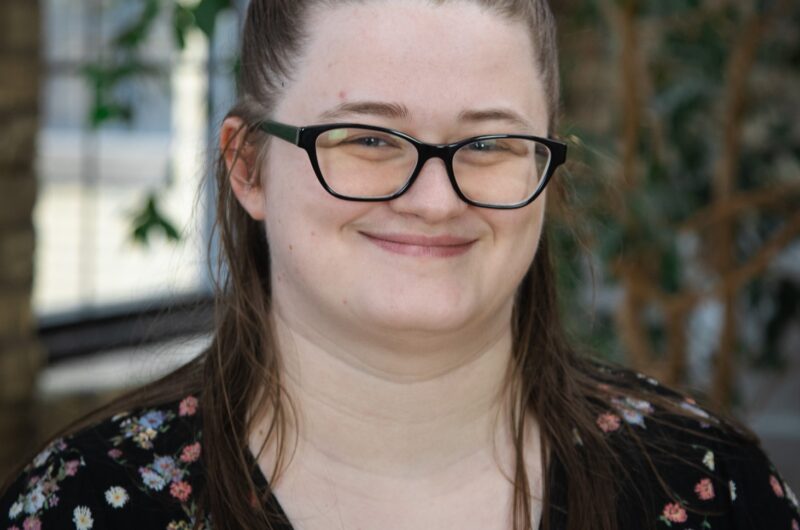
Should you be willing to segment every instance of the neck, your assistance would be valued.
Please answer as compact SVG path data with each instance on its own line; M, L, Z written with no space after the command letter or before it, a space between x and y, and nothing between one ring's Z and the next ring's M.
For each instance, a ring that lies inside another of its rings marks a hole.
M511 328L486 335L469 347L424 349L417 340L414 349L406 352L405 363L397 361L401 353L395 348L376 354L373 347L368 351L356 344L335 348L313 332L294 329L276 315L275 321L283 365L283 383L297 413L295 427L298 434L296 459L321 462L330 470L355 476L405 481L425 480L448 476L449 470L465 467L458 465L486 461L500 443L508 447L506 378L511 355ZM251 448L259 448L258 433L267 433L269 417L258 421L251 437Z

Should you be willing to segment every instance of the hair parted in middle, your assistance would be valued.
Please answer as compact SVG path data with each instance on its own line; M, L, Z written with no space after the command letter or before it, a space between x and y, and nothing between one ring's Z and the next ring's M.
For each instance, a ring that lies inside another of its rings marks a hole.
M594 393L593 365L580 359L566 344L558 315L553 269L546 236L541 241L534 260L517 293L513 321L514 340L513 363L508 372L508 384L516 406L512 406L516 460L513 517L515 530L531 529L530 487L523 456L525 425L532 413L542 429L544 465L546 449L554 451L565 465L570 481L568 496L571 506L582 506L570 518L570 530L592 528L611 530L617 525L612 506L615 492L612 469L614 454L593 427L597 411L587 405L586 393ZM247 418L257 416L250 407L265 381L269 381L259 413L270 409L273 423L269 431L281 447L287 438L284 421L291 410L280 384L280 357L267 315L270 311L269 248L262 225L245 212L230 189L228 170L222 156L217 165L218 225L227 273L220 291L221 309L214 341L206 355L206 380L203 385L204 436L227 450L207 454L210 475L219 478L210 485L209 506L216 522L219 514L226 513L234 528L251 524L249 518L236 520L249 510L231 510L245 493L235 482L229 454L238 454L239 466L247 462L245 439L251 426ZM309 18L325 7L354 3L350 0L253 0L249 7L242 36L240 98L228 115L243 120L243 134L261 150L253 167L259 168L268 153L268 141L256 130L261 121L268 118L292 77L294 65L303 50ZM550 133L555 128L559 109L559 77L555 19L546 0L435 0L428 3L435 5L469 1L514 23L526 25L535 51L534 59L544 87ZM577 429L585 444L598 449L586 452L574 444ZM271 477L279 478L283 459L279 458ZM548 527L546 509L543 529ZM253 179L261 180L256 168Z

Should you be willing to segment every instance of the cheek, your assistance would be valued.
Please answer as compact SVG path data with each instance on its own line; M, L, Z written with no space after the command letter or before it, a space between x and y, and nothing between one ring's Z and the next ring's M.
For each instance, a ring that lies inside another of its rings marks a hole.
M516 254L527 256L533 256L542 232L544 205L534 203L528 207L517 210L503 211L492 211L496 235L503 244L513 248Z
M304 282L313 282L318 275L347 254L342 241L346 234L343 229L353 220L363 215L370 204L344 201L336 198L325 191L319 182L304 152L294 147L303 156L277 156L284 154L277 150L272 162L265 165L265 181L266 209L265 222L272 263L278 281L286 280L287 275L297 278L302 278Z
M499 213L494 224L497 243L502 249L497 255L496 266L504 270L508 280L519 282L527 271L536 253L541 237L543 225L543 204L538 206L535 202L531 207L515 211L505 211L491 212L495 215Z

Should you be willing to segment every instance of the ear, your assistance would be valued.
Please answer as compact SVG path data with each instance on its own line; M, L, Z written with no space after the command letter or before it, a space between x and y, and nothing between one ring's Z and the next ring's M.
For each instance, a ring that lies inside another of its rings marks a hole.
M257 147L246 140L246 128L243 121L237 117L228 117L223 122L220 132L220 146L228 172L231 188L238 201L254 220L264 221L265 215L266 201L255 164L257 163Z

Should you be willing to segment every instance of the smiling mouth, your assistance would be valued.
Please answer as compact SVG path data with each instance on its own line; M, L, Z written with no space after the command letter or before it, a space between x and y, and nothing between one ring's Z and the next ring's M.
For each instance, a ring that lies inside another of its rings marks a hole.
M477 240L473 240L452 236L437 236L433 237L405 234L374 234L359 232L371 242L382 249L395 254L422 257L455 257L467 252Z

